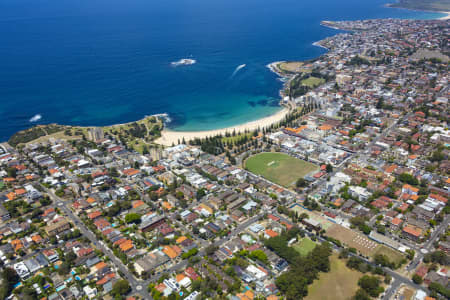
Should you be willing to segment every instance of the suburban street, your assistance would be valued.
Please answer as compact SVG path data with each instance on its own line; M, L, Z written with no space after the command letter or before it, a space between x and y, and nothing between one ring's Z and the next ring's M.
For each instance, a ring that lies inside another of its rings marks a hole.
M87 238L111 260L118 270L120 270L128 281L134 293L139 295L145 299L151 299L151 296L147 293L146 288L150 283L154 283L164 274L159 273L147 280L138 280L118 258L113 253L103 242L97 240L96 236L85 226L80 218L73 213L67 202L56 196L52 190L45 189L58 208L62 210ZM262 217L264 212L252 217L232 230L229 235L219 239L210 244L206 241L196 236L196 241L199 245L199 250L198 257L203 257L205 254L205 248L212 244L216 247L220 247L243 231ZM393 279L391 285L385 293L383 299L390 299L401 285L404 284L417 288L424 289L420 286L415 284L409 279L387 268L384 268L385 272L391 275ZM433 231L432 235L422 248L427 249L430 247L448 225L450 220L450 216L447 216L443 222ZM189 260L182 260L165 270L164 273L169 273L176 272L185 269ZM417 250L415 258L408 267L408 271L417 266L423 258L423 253ZM315 184L312 193L317 193L322 189L326 183L326 178L321 178ZM331 176L343 170L346 166L344 161L329 174ZM396 122L370 143L370 145L374 145L378 140L385 136L392 126L396 124ZM187 231L186 226L175 219L175 224ZM187 209L189 209L200 203L197 200L195 203L191 203ZM360 159L367 159L366 154L361 153ZM363 260L372 265L374 263L362 257ZM348 218L341 213L336 213L344 219ZM334 246L334 251L339 251L340 247ZM275 213L277 208L272 208L270 212ZM145 199L146 195L141 194L141 198ZM261 177L260 178L272 184L274 184ZM295 191L290 191L295 197ZM320 236L319 240L325 241ZM288 205L294 203L291 200ZM283 217L283 221L288 221ZM352 158L351 154L348 159Z
M448 255L450 251L450 149L449 62L450 3L446 0L401 0L388 7L340 2L328 12L319 2L313 10L306 10L305 26L289 26L289 20L303 9L279 4L261 11L242 9L234 4L179 8L175 35L165 6L115 6L101 12L109 29L88 34L75 31L48 35L55 30L66 29L72 6L30 9L25 22L20 18L21 5L5 6L9 27L22 34L6 35L5 101L4 127L0 151L0 299L208 299L329 299L419 300L449 298ZM84 6L70 22L76 30L98 26L91 14L101 8ZM293 39L318 51L315 56L292 59L291 54L301 50L289 46ZM233 50L247 53L249 49L264 49L254 59L238 61ZM22 61L23 43L17 43L17 36L25 38L32 68ZM103 42L87 52L90 59L72 61L87 54L78 46L92 44L92 40ZM212 70L204 56L223 57ZM159 34L148 34L147 22L155 23ZM195 43L207 28L209 40ZM222 26L224 15L234 29ZM282 39L263 40L282 32ZM258 86L259 94L242 90ZM48 26L47 19L62 26ZM56 37L48 48L48 36ZM240 41L238 47L226 41Z
M421 249L425 249L427 252L430 248L443 232L448 228L450 221L450 215L447 215L441 223L432 233L428 241L425 242L423 246L418 249L420 251L416 251L416 256L411 263L407 269L407 271L410 271L417 267L417 266L423 258L424 254L425 253L422 253Z
M79 217L74 214L68 205L68 202L64 201L60 197L56 196L54 192L42 186L48 194L57 207L62 210L71 221L80 229L81 233L89 239L93 245L104 253L108 257L118 270L120 270L124 275L124 276L129 282L133 292L139 295L145 299L149 299L149 295L146 290L146 286L143 286L144 282L136 279L135 277L128 269L113 253L103 242L99 241L93 233L87 228Z
M150 299L151 297L146 291L148 284L156 282L162 275L162 273L154 276L149 280L144 281L142 280L138 280L128 269L113 253L103 242L97 240L96 236L87 228L79 217L75 215L67 204L69 204L58 196L51 190L44 188L59 209L61 209L80 230L82 234L86 236L90 240L93 245L99 249L113 262L117 269L121 271L129 282L133 292L139 295L145 299ZM215 247L219 247L240 233L263 216L265 214L259 214L238 225L235 229L232 230L231 234L219 240L212 243ZM165 273L169 273L185 269L188 263L188 260L182 260L182 261L165 270ZM202 257L205 255L205 246L208 246L206 241L201 248L197 256Z

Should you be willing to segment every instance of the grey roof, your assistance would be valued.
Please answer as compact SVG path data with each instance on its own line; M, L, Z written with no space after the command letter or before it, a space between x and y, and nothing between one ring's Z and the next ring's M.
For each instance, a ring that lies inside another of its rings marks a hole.
M3 216L9 214L9 213L5 208L2 203L1 205L0 203L0 216Z
M106 283L103 286L103 288L105 293L109 293L112 289L113 285L112 281L110 281Z
M49 263L48 262L44 255L41 253L39 253L35 258L38 263L43 267L49 266L48 265Z
M96 257L89 259L86 261L86 266L90 268L91 267L96 264L100 262L100 260L96 255Z
M72 286L68 289L71 291L75 298L78 298L80 294L79 290L75 287L77 286Z
M30 258L30 259L24 261L24 263L30 271L32 273L33 273L39 270L41 267L40 263L35 259L34 258Z
M14 251L14 250L11 244L9 243L7 244L1 245L0 248L0 252L2 252L4 254L13 253Z
M143 269L147 271L157 267L169 261L168 257L158 252L154 252L149 254L142 258L136 261L136 264L140 265Z
M48 300L54 300L61 299L59 295L56 293L54 293L48 296Z

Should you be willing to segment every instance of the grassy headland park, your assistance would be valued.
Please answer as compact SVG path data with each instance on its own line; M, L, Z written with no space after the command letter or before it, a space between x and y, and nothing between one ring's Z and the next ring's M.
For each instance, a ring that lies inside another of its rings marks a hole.
M17 132L9 139L8 143L14 147L23 144L43 142L52 138L56 139L73 140L87 138L91 129L98 128L102 130L105 135L109 135L120 140L129 147L141 153L144 152L148 145L161 136L161 131L163 128L163 123L161 118L154 116L148 116L140 120L133 122L100 127L94 127L72 126L55 124L39 125Z

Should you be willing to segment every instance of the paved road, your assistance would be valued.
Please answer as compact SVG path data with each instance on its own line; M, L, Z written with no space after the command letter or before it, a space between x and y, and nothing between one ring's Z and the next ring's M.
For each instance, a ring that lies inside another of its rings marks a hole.
M249 226L264 216L264 214L262 213L250 218L250 219L234 228L230 234L217 241L216 241L209 245L213 245L216 247L220 247L224 244L230 240L235 237ZM188 263L188 260L183 260L177 264L165 270L165 273L169 273L184 269L185 269ZM158 274L145 282L147 286L149 283L156 282L163 274ZM196 256L201 257L205 256L205 248L201 248Z
M424 244L422 248L427 250L430 251L434 243L444 231L448 228L450 221L450 215L447 215L441 223L432 233L430 237ZM416 256L407 269L407 271L411 271L412 270L418 265L423 258L424 254L420 251L416 251Z
M421 286L416 284L411 280L407 278L388 268L383 268L386 273L392 276L393 280L390 286L386 292L383 299L389 300L393 296L396 291L402 284L411 286L417 289L421 289L426 291L427 289ZM450 220L450 216L447 216L437 229L433 232L431 237L425 244L423 248L429 250L429 247L433 245L434 242L445 229L448 225ZM377 137L370 142L365 149L369 149L377 142L383 138L386 137L389 132L399 121L394 122ZM326 182L324 178L315 182L314 187L311 193L317 193L323 186ZM420 261L423 257L423 254L419 252L416 257L410 265L410 268L415 268ZM345 164L343 163L338 167L334 169L330 176L332 176L343 169ZM360 155L362 159L367 159L367 154L361 153L355 153ZM361 258L369 264L374 265L372 262L364 258L357 256L357 257ZM408 118L411 114L411 113L404 116L403 119ZM333 247L337 250L338 250L338 247Z
M447 215L438 227L433 232L429 240L425 242L424 247L425 249L429 249L444 231L448 228L450 221L450 215Z
M92 244L93 244L107 256L117 269L121 271L130 284L133 294L137 294L145 299L150 299L150 295L146 292L146 286L143 286L144 282L137 280L134 276L122 262L115 256L111 250L98 240L96 236L86 227L80 218L71 211L66 202L54 194L54 192L42 186L59 209L63 211L67 216L80 230L82 234L90 240Z
M6 266L10 266L14 264L19 261L23 261L33 257L39 253L43 251L48 250L54 249L59 247L61 245L54 245L46 247L37 249L34 251L33 252L21 257L18 257L12 261L4 265ZM72 241L77 239L70 239L66 241L66 243Z
M132 288L132 293L140 296L145 299L151 299L151 295L148 294L146 290L148 284L155 282L160 278L162 274L155 275L149 280L144 281L136 278L128 269L113 253L109 248L99 241L96 237L84 224L80 218L71 211L66 202L54 194L54 192L43 187L52 199L58 208L62 210L80 230L82 234L88 238L91 242L107 256L116 267L116 268L122 272ZM232 230L231 234L213 243L214 246L219 247L240 233L263 216L265 214L261 213L240 224L234 229ZM188 263L188 260L184 260L165 270L165 273L170 273L185 269ZM197 256L201 257L205 255L205 248L203 246L197 255ZM201 244L205 246L205 242Z
M393 281L392 280L391 285L387 290L383 299L388 300L395 292L398 288L402 284L411 286L416 289L421 289L427 291L427 289L419 285L415 284L412 280L388 268L383 268L384 271L392 277ZM367 259L356 254L350 253L349 255L357 257L361 259L367 263L375 267L377 266L371 261ZM311 237L314 236L321 242L326 242L326 240L321 237L311 233L309 231L305 231L306 234ZM334 244L332 244L334 251L340 251L342 248ZM281 220L290 221L279 214L278 215Z
M385 300L390 300L398 289L400 287L401 283L401 282L394 278L393 279L389 288L387 289L383 298Z
M103 251L120 271L124 274L125 278L129 281L134 293L139 295L145 299L151 299L151 297L146 291L146 286L150 283L158 280L162 274L159 274L146 281L138 280L131 274L126 266L113 254L111 250L98 241L95 236L71 210L63 200L58 197L51 191L44 188L60 209L79 227L81 232L98 248ZM386 292L384 299L389 299L401 284L411 285L415 288L425 289L415 284L409 279L387 268L384 268L385 272L391 275L393 279L391 286ZM211 244L217 247L220 247L262 217L265 213L260 213L234 228L230 235L224 237L219 240ZM450 219L449 215L432 235L425 248L429 247L439 235L439 232L446 228ZM186 268L188 261L184 260L165 270L165 273L172 273ZM380 135L368 144L368 148L375 144L379 140L385 137L389 131L397 122L395 122ZM316 182L314 192L321 188L325 182L325 177ZM196 255L200 257L205 255L206 243L201 242L200 252ZM342 170L345 164L343 163L338 167L329 175L333 175ZM371 265L374 264L367 259L361 258ZM339 250L339 247L335 246L334 250ZM275 209L270 210L273 213ZM265 178L260 178L267 181ZM324 240L320 238L318 240Z
M409 279L388 268L383 268L385 272L393 278L390 288L387 290L383 299L390 299L400 285L405 284L413 287L417 289L421 289L426 290L426 289L416 284ZM238 235L242 231L262 217L264 214L262 213L253 217L236 227L229 236L225 237L220 240L213 243L217 248L221 246L232 238ZM439 236L438 232L446 228L445 224L450 220L450 218L447 218L433 234L426 246L427 247L433 243L435 239ZM370 148L372 146L378 141L386 136L392 127L398 123L394 122L380 135L369 143L366 149ZM167 272L173 272L185 268L188 262L185 260L167 269ZM314 190L315 192L322 188L326 182L325 178L318 180L315 184L316 188ZM345 166L345 162L336 167L330 175L333 175L341 171ZM354 255L362 259L367 263L374 266L373 262L361 257ZM153 282L160 278L161 274L153 277L149 282ZM198 256L201 256L205 255L204 248L199 251ZM339 251L340 247L334 246L334 251ZM260 179L273 183L259 176ZM282 217L280 218L286 221L290 221ZM272 209L271 212L274 213L276 209ZM319 240L326 241L319 237ZM352 155L347 159L351 159ZM366 155L362 154L365 158ZM312 235L309 232L308 235Z

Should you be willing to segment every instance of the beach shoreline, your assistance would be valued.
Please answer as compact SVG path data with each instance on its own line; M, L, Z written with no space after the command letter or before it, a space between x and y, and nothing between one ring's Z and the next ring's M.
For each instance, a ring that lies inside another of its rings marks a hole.
M282 106L283 108L275 114L256 120L237 125L224 128L202 131L178 131L165 128L161 131L161 137L155 140L155 143L165 146L170 146L178 144L184 139L185 143L197 139L203 139L207 137L213 137L219 135L223 135L234 132L241 133L248 131L261 130L281 121L292 111L291 107ZM287 79L280 91L280 96L283 100L285 96L283 92L286 86L289 82L290 77L279 69L278 64L285 63L288 61L277 61L270 63L266 66L274 73L281 78ZM313 43L314 46L322 48L329 52L329 49L319 43L323 40L320 40ZM450 19L450 12L439 12L447 15L437 19L442 20ZM329 24L324 24L321 21L321 25L338 30L341 30Z
M280 105L281 109L276 113L266 117L252 121L224 128L201 131L180 131L168 129L165 123L170 122L170 117L167 113L148 115L139 120L105 126L75 126L82 128L92 128L119 127L144 120L150 117L157 117L163 121L164 127L161 133L161 137L156 139L154 142L165 146L171 146L172 144L176 144L183 139L187 142L197 138L201 139L218 135L225 135L226 132L231 133L234 131L243 133L245 131L254 131L254 130L266 128L283 120L292 109L289 104L288 106ZM278 65L290 61L276 61L266 65L271 71L284 80L283 88L279 90L280 98L280 104L286 95L284 94L285 88L293 77L283 71ZM438 20L446 20L450 19L450 12L444 11L432 11L432 12L445 14L446 15L435 19ZM320 25L338 30L342 30L332 25L332 21L321 21ZM314 46L322 48L327 51L329 51L329 49L321 44L322 40L312 43ZM386 3L386 7L398 8L410 10L415 10L413 9L398 7L394 7ZM424 10L416 10L419 11L426 11Z
M215 129L203 131L178 131L165 128L161 131L161 137L153 141L157 144L168 146L176 145L184 140L186 143L195 139L203 139L207 137L213 137L219 135L223 135L234 132L241 133L248 131L261 130L279 122L285 119L285 118L291 111L293 107L289 107L281 105L282 109L274 114L263 118L241 124L219 129ZM277 68L277 65L285 61L277 61L271 63L266 66L274 73L281 78L289 78ZM283 91L286 85L286 81L280 91L280 103L284 97Z
M435 19L437 20L446 20L450 19L450 11L438 11L434 10L418 9L411 8L398 6L395 6L396 3L387 3L389 4L385 4L385 7L391 8L395 8L408 10L422 12L438 13L445 14L445 16L438 18Z
M446 20L450 19L450 12L439 12L447 15L440 18L438 19L441 20Z
M269 116L242 124L225 128L203 131L176 131L168 129L164 129L161 133L161 137L155 140L155 143L166 146L176 145L184 139L186 143L197 138L203 139L207 137L213 137L219 135L224 135L229 132L230 134L234 131L237 133L242 133L246 131L262 130L262 129L270 126L284 120L291 110L290 108L284 107L276 113Z

